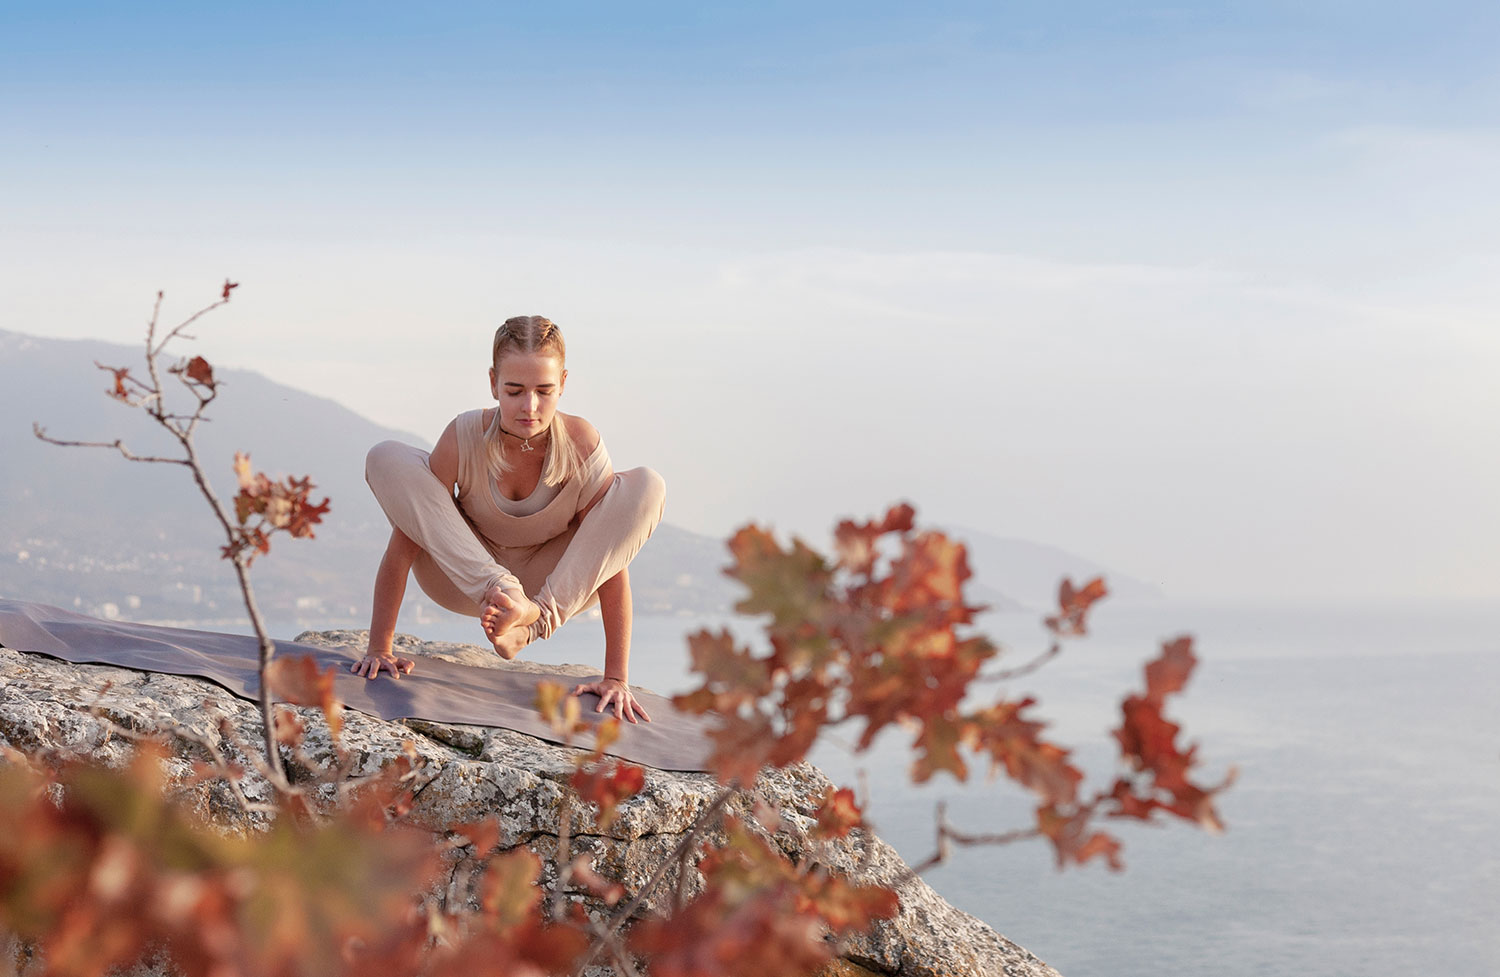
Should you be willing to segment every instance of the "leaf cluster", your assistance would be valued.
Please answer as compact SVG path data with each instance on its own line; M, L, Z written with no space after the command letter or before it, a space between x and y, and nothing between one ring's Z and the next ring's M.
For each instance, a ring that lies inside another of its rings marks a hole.
M983 682L1010 679L1036 666L986 673L1001 649L971 627L980 608L963 594L971 575L964 546L939 532L917 530L913 508L899 504L877 521L842 521L835 530L835 557L827 558L798 539L783 547L770 532L752 526L740 530L728 544L735 562L725 571L748 589L737 610L765 618L769 648L762 653L736 643L728 631L697 633L689 638L694 670L704 677L699 687L675 699L680 709L721 716L710 763L722 780L749 782L763 766L783 766L804 760L821 731L848 723L858 727L854 750L865 751L891 726L911 731L912 779L922 783L942 771L963 782L973 759L985 761L991 776L1002 773L1036 797L1034 834L1050 840L1061 866L1100 857L1120 868L1118 839L1092 825L1096 816L1149 819L1157 810L1218 827L1212 798L1225 785L1205 786L1193 781L1194 749L1178 747L1179 728L1161 715L1168 696L1183 689L1193 665L1190 638L1172 641L1146 670L1147 691L1124 700L1122 725L1115 731L1125 772L1107 789L1087 794L1070 750L1048 739L1033 697L1003 694L976 704ZM1101 578L1077 587L1066 579L1060 586L1058 611L1045 619L1055 639L1040 661L1059 653L1058 637L1087 634L1087 612L1108 593ZM941 828L938 859L949 842L972 842L968 835Z

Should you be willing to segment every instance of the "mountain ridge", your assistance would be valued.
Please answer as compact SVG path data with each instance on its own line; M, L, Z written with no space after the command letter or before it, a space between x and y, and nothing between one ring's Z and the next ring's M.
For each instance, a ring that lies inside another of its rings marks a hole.
M133 366L142 360L142 348L92 339L51 339L0 328L0 451L7 460L0 477L0 593L67 607L100 616L219 626L241 622L244 614L231 569L217 557L218 527L193 484L176 466L130 464L110 450L52 447L33 438L31 424L36 421L53 437L90 441L122 438L133 450L176 455L176 444L143 415L104 396L110 378L93 364ZM223 390L197 440L210 477L224 493L233 485L233 452L249 452L254 467L275 474L311 475L315 498L330 497L333 505L314 542L279 538L274 553L254 566L256 592L269 618L288 629L366 625L372 582L390 527L362 479L367 448L389 437L428 447L417 435L384 427L324 396L284 385L253 371L215 366ZM972 599L1002 611L1052 606L1061 575L1080 579L1102 571L1119 597L1161 597L1155 588L1055 547L962 528L950 533L969 547ZM664 522L632 565L632 587L639 613L725 615L739 597L739 586L721 572L729 560L723 541ZM400 626L417 630L436 608L413 587Z

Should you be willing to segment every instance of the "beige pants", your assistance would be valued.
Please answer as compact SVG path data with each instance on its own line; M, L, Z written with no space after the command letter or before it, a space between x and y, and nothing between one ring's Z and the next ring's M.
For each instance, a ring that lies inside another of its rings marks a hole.
M627 566L661 520L665 496L665 481L653 469L641 468L615 473L605 494L583 519L560 535L535 546L514 547L481 536L459 508L450 491L431 473L427 451L389 440L375 446L366 458L366 479L392 525L421 547L412 569L418 585L433 600L450 611L476 617L483 611L483 594L492 586L531 596L543 613L531 627L531 639L548 638L560 625L597 601L597 589Z

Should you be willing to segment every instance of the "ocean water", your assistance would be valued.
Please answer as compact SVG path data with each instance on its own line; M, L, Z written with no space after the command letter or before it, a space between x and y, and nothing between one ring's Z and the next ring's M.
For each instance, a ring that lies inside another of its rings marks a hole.
M1007 691L1034 693L1055 740L1072 747L1091 784L1106 784L1115 767L1107 729L1116 723L1120 695L1141 685L1140 669L1164 638L1192 632L1202 661L1189 686L1168 710L1198 746L1204 779L1215 780L1232 765L1239 777L1219 803L1228 831L1215 837L1185 824L1118 824L1127 868L1119 874L1094 865L1059 872L1043 843L963 850L925 876L940 893L1072 977L1163 977L1177 975L1338 977L1395 972L1479 977L1500 972L1500 607L1226 608L1163 603L1097 609L1092 637L1070 642L1061 657ZM971 833L999 831L1029 824L1028 798L1004 780L957 784L945 775L921 788L907 782L908 747L899 734L885 736L866 754L852 757L836 735L819 747L815 758L836 781L867 785L870 821L912 863L932 853L935 804L946 800L952 822ZM686 633L725 622L644 616L636 621L631 680L664 693L686 686ZM599 622L575 621L532 654L539 661L602 661ZM991 615L983 624L1017 662L1045 646L1034 614ZM427 639L472 640L472 623L456 620L420 629ZM754 639L754 621L731 622L742 638Z

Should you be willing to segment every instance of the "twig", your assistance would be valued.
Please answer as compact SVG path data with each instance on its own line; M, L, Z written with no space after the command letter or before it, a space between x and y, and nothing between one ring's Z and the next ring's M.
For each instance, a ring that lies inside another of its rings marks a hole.
M710 805L694 822L689 831L670 856L662 861L648 881L627 904L616 912L603 932L597 937L575 972L575 977L580 977L601 951L611 944L619 930L637 909L660 885L669 870L692 848L707 825L737 790L736 783L731 783L718 794Z
M557 876L556 884L552 893L551 906L552 919L557 920L562 918L564 891L572 876L572 868L569 856L572 807L565 795L561 807L557 839L557 846L554 853Z
M1035 828L1014 830L1001 833L972 835L956 831L947 820L947 802L938 802L935 816L937 840L934 854L915 867L908 867L907 872L895 884L902 885L931 868L946 861L951 852L951 845L956 844L964 847L983 845L1003 845L1042 836L1040 830Z
M33 434L40 440L57 446L111 448L118 450L126 460L148 463L162 463L186 465L190 463L185 459L134 455L119 438L112 442L88 442L56 439L46 434L45 429L33 422Z
M1044 652L1027 662L1017 667L980 676L975 680L979 682L994 682L1007 681L1027 675L1037 670L1047 662L1059 655L1062 649L1061 642L1053 641L1050 647Z

